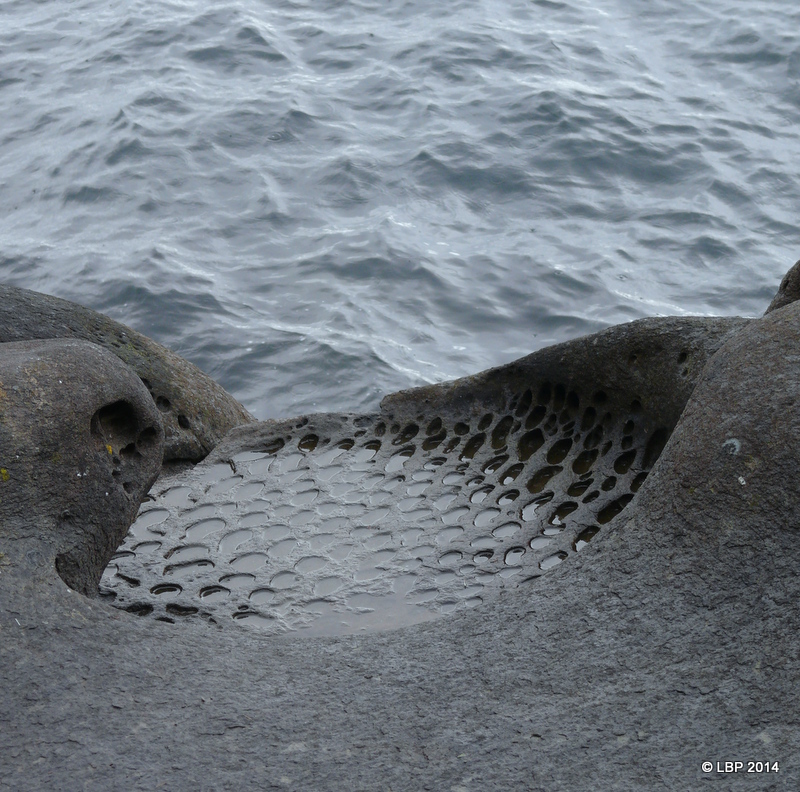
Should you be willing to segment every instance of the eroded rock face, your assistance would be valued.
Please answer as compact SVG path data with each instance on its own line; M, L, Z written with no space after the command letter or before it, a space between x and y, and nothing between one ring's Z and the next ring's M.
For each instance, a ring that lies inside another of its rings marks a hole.
M0 344L0 553L29 578L54 576L54 568L69 587L88 595L95 595L102 571L124 535L161 467L164 437L159 413L138 377L116 357L94 345L80 340L61 339Z
M299 629L304 636L388 629L474 609L511 588L575 561L576 553L621 520L660 453L707 362L724 342L748 324L746 319L665 318L641 320L533 353L515 362L461 380L392 394L373 415L315 415L236 427L203 463L179 476L161 478L103 578L101 588L119 608L157 620L188 621L195 617L235 631L249 625L271 634Z
M164 461L179 460L199 461L203 459L229 429L254 420L244 407L214 381L194 365L143 335L101 314L71 302L35 292L0 284L0 343L37 339L74 338L89 341L108 350L133 369L148 389L161 414L165 435Z
M800 298L800 260L786 273L781 282L778 291L766 311L765 315L790 304Z
M308 790L372 789L619 790L751 789L756 774L764 790L800 789L798 610L798 469L800 307L790 305L760 320L662 320L614 328L458 382L393 395L376 416L311 416L235 429L205 463L185 473L177 491L163 493L163 542L207 542L209 522L245 519L255 498L300 510L330 495L343 509L366 502L348 474L382 454L397 487L426 487L446 464L462 475L478 463L481 476L496 475L480 458L493 441L530 460L553 449L581 424L587 401L604 421L592 398L602 389L612 448L594 464L615 467L614 446L645 463L637 432L645 419L673 433L652 472L626 508L589 543L550 572L508 587L478 607L405 629L331 638L267 637L255 630L219 630L167 608L155 619L141 619L74 594L59 598L42 586L21 593L0 556L0 748L5 787L22 792L70 785L89 790L112 789L121 777L130 789L281 788ZM224 564L236 559L244 535L226 535L208 545ZM770 765L770 773L724 772L718 765L733 757ZM399 502L395 522L351 526L400 536L408 526ZM522 435L549 423L554 431L529 459ZM507 414L523 422L545 405L540 425L507 429ZM288 509L281 518L298 541L306 524ZM553 483L575 484L566 456ZM471 458L459 454L482 431L486 440ZM536 404L542 378L554 386L546 405ZM180 522L174 510L205 509ZM374 535L364 531L349 538L364 543ZM305 477L325 487L295 486ZM0 531L1 554L9 539ZM480 429L489 410L494 421ZM446 460L425 471L436 456Z

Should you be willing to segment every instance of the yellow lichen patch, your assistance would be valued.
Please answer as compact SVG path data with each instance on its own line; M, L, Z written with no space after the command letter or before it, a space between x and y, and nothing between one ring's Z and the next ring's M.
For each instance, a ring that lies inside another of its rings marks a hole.
M10 476L6 468L0 468L0 478L3 482L7 482L10 478Z
M111 445L107 443L106 448L109 454L113 454L113 449Z

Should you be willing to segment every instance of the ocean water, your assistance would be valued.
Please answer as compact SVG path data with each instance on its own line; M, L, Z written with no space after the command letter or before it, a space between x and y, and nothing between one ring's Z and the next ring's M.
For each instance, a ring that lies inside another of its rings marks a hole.
M318 411L371 409L388 391L469 374L559 341L643 316L681 314L757 315L764 310L785 270L800 256L800 9L786 0L704 0L525 0L359 1L11 0L0 5L0 274L5 282L82 302L150 335L203 367L261 418Z

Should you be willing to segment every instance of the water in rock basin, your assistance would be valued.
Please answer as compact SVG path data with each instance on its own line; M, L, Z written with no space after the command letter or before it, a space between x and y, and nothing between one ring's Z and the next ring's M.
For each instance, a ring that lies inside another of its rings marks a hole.
M438 3L288 2L28 2L17 0L0 9L0 100L4 112L0 153L0 278L81 302L146 332L201 365L260 417L373 408L382 393L466 374L606 325L652 314L757 314L764 309L782 272L799 256L800 11L784 0L625 3L618 0L480 0Z
M201 619L219 629L246 626L271 634L334 635L407 626L479 606L511 586L530 584L582 548L630 502L668 436L632 402L629 409L606 409L607 394L568 392L561 384L513 393L480 418L439 414L404 424L373 415L313 416L270 423L251 451L242 447L222 460L209 460L178 476L159 481L102 578L101 593L114 607L172 624ZM543 440L535 452L522 438L538 431Z

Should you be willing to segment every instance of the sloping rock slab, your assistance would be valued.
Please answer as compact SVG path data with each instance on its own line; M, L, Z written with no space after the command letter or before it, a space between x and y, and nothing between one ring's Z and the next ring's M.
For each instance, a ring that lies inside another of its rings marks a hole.
M164 460L197 460L203 459L229 429L254 420L241 404L198 368L173 352L141 334L96 312L71 302L35 292L0 284L0 343L35 339L74 338L89 341L110 351L133 369L147 387L161 413L166 436Z

